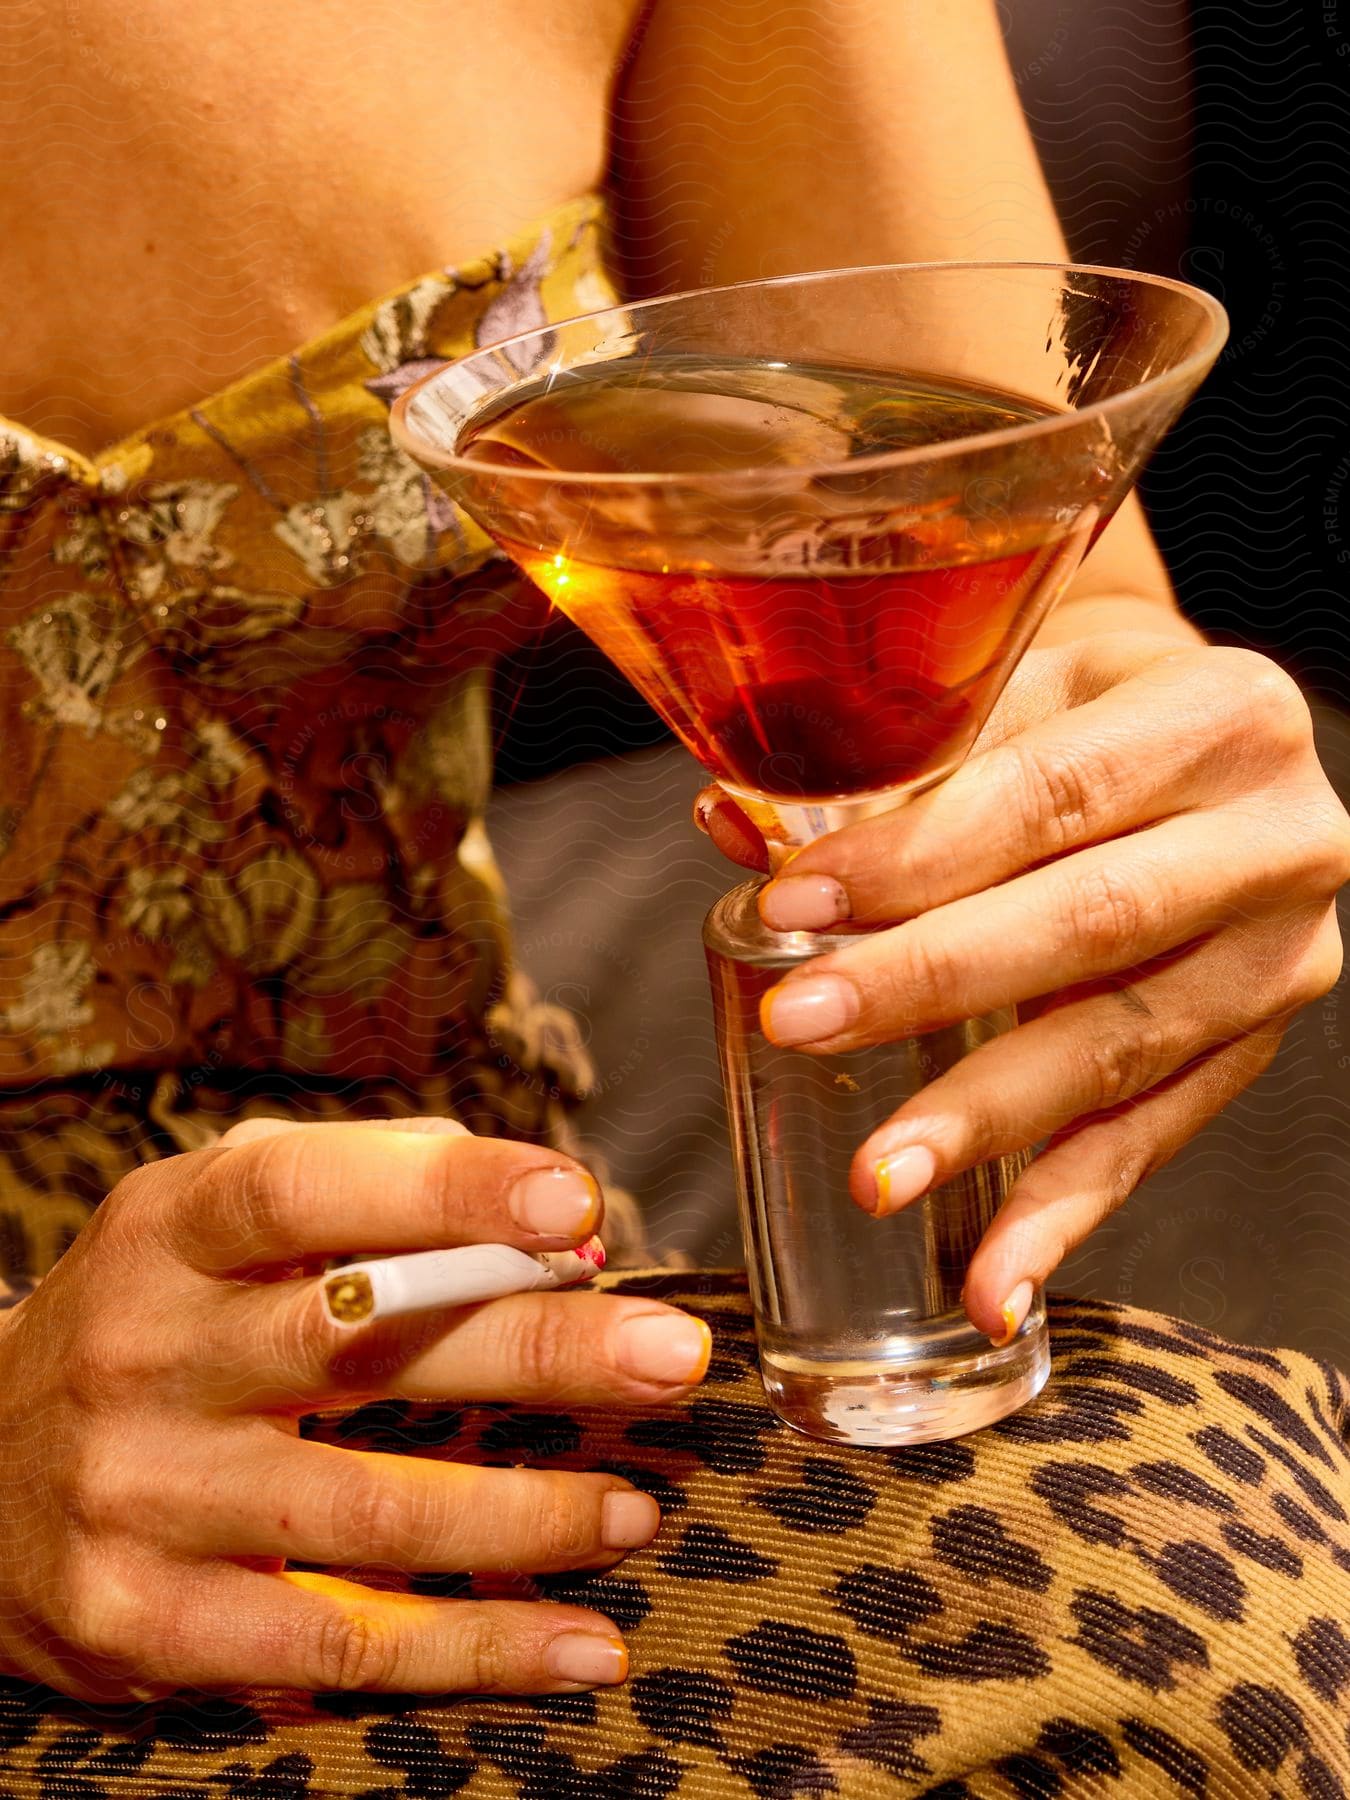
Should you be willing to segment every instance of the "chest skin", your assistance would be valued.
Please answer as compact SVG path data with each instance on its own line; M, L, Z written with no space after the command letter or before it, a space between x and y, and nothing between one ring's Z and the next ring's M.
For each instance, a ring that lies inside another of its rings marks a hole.
M634 0L294 0L279 8L239 0L183 8L176 0L14 0L0 11L0 121L8 165L0 191L0 292L5 293L6 334L0 353L0 413L88 453L241 377L402 282L495 245L529 220L598 184L605 168L608 90L640 9Z

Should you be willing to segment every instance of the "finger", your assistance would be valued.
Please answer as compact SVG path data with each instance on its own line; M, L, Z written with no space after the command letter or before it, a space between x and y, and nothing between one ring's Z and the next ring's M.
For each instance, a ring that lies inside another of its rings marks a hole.
M919 1033L1144 963L1231 923L1253 919L1287 903L1290 889L1305 876L1306 847L1274 819L1264 825L1216 811L1170 820L1118 842L1091 848L978 895L957 900L891 929L864 934L841 950L813 959L769 991L761 1003L762 1027L774 1043L834 1052ZM1243 829L1243 856L1233 855L1234 836Z
M116 1687L118 1672L133 1670L138 1685L212 1689L272 1686L314 1691L507 1694L572 1692L625 1679L628 1654L616 1627L602 1615L579 1607L524 1601L444 1599L380 1592L329 1575L287 1571L274 1573L185 1563L170 1592L132 1593L124 1583L110 1596L93 1624L94 1647L71 1663L69 1679L76 1688Z
M1126 986L1116 983L1057 1003L1053 1009L976 1049L917 1094L859 1147L851 1169L850 1192L865 1210L891 1213L964 1169L1030 1146L1082 1118L1131 1100L1202 1054L1245 1035L1323 993L1335 980L1340 948L1334 920L1320 907L1295 930L1282 918L1260 932L1224 931L1183 957L1135 973Z
M712 1340L704 1322L658 1302L598 1293L527 1293L457 1309L441 1309L350 1329L332 1324L323 1305L320 1280L304 1280L220 1289L202 1316L196 1339L194 1378L210 1403L230 1411L268 1409L302 1412L322 1403L379 1395L436 1400L519 1400L569 1404L660 1405L681 1396L704 1377Z
M943 782L896 812L845 828L805 848L760 895L760 914L773 929L821 929L847 918L868 925L911 917L965 895L977 894L1051 858L1230 796L1258 777L1268 784L1283 758L1305 750L1294 707L1307 713L1292 683L1273 666L1244 652L1177 651L1093 700L1044 720L996 747L975 756Z
M763 837L737 805L719 787L711 786L702 790L696 798L693 809L695 822L722 854L742 866L757 871L767 870L769 863Z
M193 1460L180 1445L191 1486L166 1471L164 1517L156 1525L156 1541L205 1555L276 1557L340 1567L383 1566L409 1570L546 1572L610 1566L629 1550L650 1541L661 1523L656 1501L617 1476L552 1470L483 1467L370 1451L356 1451L300 1440L261 1423L240 1442L240 1454Z
M1268 1066L1277 1048L1286 1022L1282 1020L1191 1065L1138 1100L1091 1118L1055 1139L1018 1180L972 1257L964 1288L965 1309L976 1327L995 1336L1002 1335L1008 1322L1003 1309L1011 1303L1014 1324L1024 1316L1032 1284L1046 1281L1065 1256L1121 1205L1140 1182L1165 1164L1193 1134Z
M184 1261L206 1273L227 1274L360 1246L362 1253L446 1247L472 1242L499 1241L532 1250L580 1242L595 1232L603 1212L600 1191L593 1178L572 1159L542 1147L457 1133L406 1131L351 1124L310 1126L248 1138L233 1148L201 1152L195 1179L172 1187L164 1227Z
M227 1129L217 1141L216 1148L233 1148L263 1138L301 1129L313 1122L264 1116L244 1119ZM373 1124L384 1130L443 1135L466 1135L466 1128L457 1122L445 1118L415 1116L406 1118L391 1118L369 1121L339 1119L323 1121L328 1129ZM280 1265L286 1273L314 1273L316 1264L322 1266L324 1256L301 1256Z

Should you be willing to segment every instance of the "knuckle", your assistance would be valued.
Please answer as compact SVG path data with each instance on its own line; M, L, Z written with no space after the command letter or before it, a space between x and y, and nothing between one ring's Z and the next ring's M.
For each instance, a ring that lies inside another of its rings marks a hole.
M142 1257L151 1224L159 1220L180 1189L179 1172L171 1167L176 1158L144 1164L122 1177L99 1204L90 1225L104 1249L128 1249Z
M1071 942L1095 958L1110 958L1117 949L1133 945L1148 921L1149 909L1137 886L1118 869L1100 867L1089 873L1076 876L1067 898L1067 924Z
M1312 998L1318 998L1337 985L1344 970L1345 954L1344 942L1333 916L1332 930L1327 933L1317 952L1317 965L1313 979L1315 986Z
M345 1611L335 1608L322 1615L313 1636L310 1652L310 1679L307 1686L337 1692L383 1689L396 1685L402 1650L397 1635L387 1621L358 1610Z
M998 1095L988 1091L988 1087L972 1085L961 1095L960 1110L959 1158L963 1162L978 1162L990 1155L999 1154L1012 1122Z
M1223 647L1210 651L1214 667L1226 676L1230 694L1235 690L1241 697L1240 720L1245 732L1256 732L1267 748L1302 749L1311 738L1311 713L1297 682L1275 662L1258 652L1239 648Z
M196 1201L210 1216L213 1242L220 1245L226 1258L243 1256L260 1247L282 1260L297 1248L296 1215L313 1195L312 1163L308 1133L296 1132L253 1138L227 1153L217 1153L203 1175Z
M519 1683L512 1680L508 1639L498 1624L494 1625L489 1612L469 1612L457 1608L458 1631L455 1646L456 1686L468 1693L487 1693L509 1691Z
M166 1352L171 1358L175 1349L172 1326L158 1333L147 1329L146 1317L140 1311L125 1313L92 1297L85 1307L80 1325L68 1336L62 1355L61 1375L63 1391L90 1416L118 1410L130 1403L143 1413L149 1389L162 1374Z
M331 1535L337 1560L350 1564L395 1556L412 1535L414 1523L403 1493L378 1472L364 1467L347 1472L342 1481L333 1484L329 1506Z
M541 1485L544 1490L534 1503L537 1510L538 1534L547 1558L564 1563L587 1556L595 1549L599 1538L599 1495L580 1491L577 1483L564 1476L554 1476Z
M1299 1008L1323 996L1339 982L1344 967L1344 944L1333 917L1332 930L1320 930L1311 947L1298 961L1289 984L1287 1004Z
M1350 817L1319 769L1315 781L1272 786L1258 795L1245 816L1230 809L1230 818L1241 828L1256 903L1261 907L1273 900L1278 910L1286 912L1311 899L1330 901L1350 877Z
M240 1179L226 1188L235 1191L239 1225L247 1232L263 1231L266 1240L284 1255L298 1248L294 1216L313 1199L313 1161L308 1133L288 1133L256 1139L236 1153Z
M568 1304L550 1304L547 1296L534 1308L520 1307L511 1320L504 1349L504 1364L512 1371L521 1391L530 1394L563 1398L574 1371L577 1316Z
M86 1330L77 1333L64 1347L61 1373L64 1390L86 1412L101 1409L110 1398L110 1385L114 1379L108 1356L109 1347L104 1334Z
M122 1532L142 1514L143 1486L137 1471L137 1458L108 1445L103 1435L96 1434L91 1442L84 1443L74 1455L62 1481L64 1509L68 1520L90 1540Z
M462 1224L466 1210L465 1171L462 1142L463 1133L438 1134L426 1139L423 1156L418 1159L415 1173L410 1172L410 1179L419 1190L413 1198L414 1209L436 1220L443 1234L449 1235Z
M120 1179L99 1208L100 1215L106 1216L137 1212L154 1202L163 1172L156 1163L141 1164Z
M1086 1066L1086 1085L1091 1111L1107 1109L1133 1097L1152 1084L1158 1072L1166 1044L1166 1034L1156 1021L1140 1019L1137 1027L1116 1032L1095 1034L1081 1047Z
M136 1593L114 1573L102 1557L89 1553L74 1556L65 1570L65 1606L66 1632L71 1643L90 1659L103 1664L135 1663L143 1658L149 1642L148 1633L153 1626L153 1615Z
M894 1006L907 1016L916 1013L944 1017L959 1012L967 976L962 966L957 946L926 920L919 920L911 927L901 927L899 942L905 953L886 967L886 994L881 997L886 1007Z
M1337 893L1350 879L1350 817L1338 803L1334 803L1334 813L1319 809L1309 820L1304 842L1309 887L1329 898Z
M248 1400L265 1368L284 1373L280 1378L293 1387L295 1400L313 1399L363 1367L338 1328L331 1323L316 1292L279 1307L255 1340L241 1341L228 1316L210 1323L201 1341L201 1378L217 1401Z
M1016 772L1014 818L1022 839L1039 856L1060 854L1091 835L1096 809L1094 798L1102 777L1087 767L1081 752L1061 743L1042 747L1010 747Z

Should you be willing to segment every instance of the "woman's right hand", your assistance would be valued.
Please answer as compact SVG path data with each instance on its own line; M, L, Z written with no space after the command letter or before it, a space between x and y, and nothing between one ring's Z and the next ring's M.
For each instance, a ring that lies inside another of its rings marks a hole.
M284 1561L422 1571L533 1572L608 1568L658 1529L657 1504L618 1476L465 1465L339 1448L299 1438L302 1413L384 1396L453 1401L518 1400L533 1406L672 1403L703 1376L710 1340L702 1323L651 1300L584 1292L527 1294L345 1330L327 1322L316 1272L331 1256L501 1240L535 1252L582 1242L598 1224L598 1189L574 1162L547 1149L474 1136L449 1123L300 1125L259 1120L234 1127L214 1147L145 1166L119 1184L47 1279L0 1321L0 1665L89 1701L155 1697L178 1686L499 1693L561 1693L624 1679L627 1652L613 1623L582 1607L527 1601L449 1599L382 1593L350 1580L286 1569Z

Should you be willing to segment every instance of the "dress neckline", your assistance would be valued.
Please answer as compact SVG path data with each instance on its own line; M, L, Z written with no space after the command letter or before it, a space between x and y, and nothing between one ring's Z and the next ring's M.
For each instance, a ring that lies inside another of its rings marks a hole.
M603 192L595 188L538 215L496 246L468 260L427 271L365 303L297 347L273 357L224 386L171 413L158 416L91 454L26 427L22 422L0 414L0 440L6 437L23 443L51 475L66 474L83 485L100 486L155 435L173 431L182 422L246 400L252 391L265 392L294 365L330 355L362 336L376 313L414 295L429 282L449 283L460 292L486 288L523 264L547 232L566 246L575 242L587 225L606 222L607 210Z

